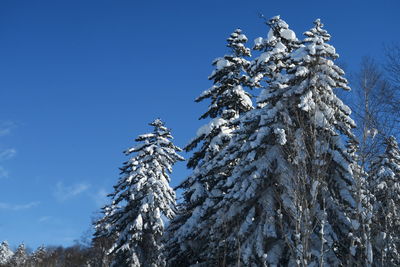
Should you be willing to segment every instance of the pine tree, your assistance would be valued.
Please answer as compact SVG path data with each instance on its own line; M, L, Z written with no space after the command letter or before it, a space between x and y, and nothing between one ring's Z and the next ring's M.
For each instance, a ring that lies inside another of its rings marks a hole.
M20 244L15 252L11 258L9 263L11 266L20 267L24 266L28 259L28 255L26 251L25 245L23 244L24 243Z
M204 175L206 170L204 166L229 142L236 127L235 120L242 114L252 109L251 95L244 90L245 86L249 85L249 77L245 74L251 63L244 58L251 56L250 51L245 45L247 38L240 29L236 29L227 40L227 45L231 50L230 54L214 60L212 64L216 68L208 78L215 84L203 93L194 101L198 102L209 99L210 103L207 111L199 119L211 118L210 122L199 129L196 137L184 149L189 152L200 146L189 160L187 166L193 169L193 173L178 187L184 189L184 204L178 217L173 221L169 227L167 238L169 255L170 260L175 262L174 264L185 264L198 245L189 245L201 229L198 220L204 215L202 207L208 196L213 193L214 186L221 181L221 177L217 175Z
M375 266L399 266L400 264L400 178L400 151L396 139L392 136L385 140L386 148L385 152L372 163L369 176L370 182L370 189L376 200L374 204L373 215L373 233L375 238L374 242Z
M7 264L12 257L14 253L12 251L9 247L9 245L7 241L3 241L0 245L0 265L4 265Z
M114 187L114 192L110 195L112 199L112 212L107 212L100 224L107 236L116 236L116 241L110 250L111 254L115 256L113 266L165 266L165 260L162 254L162 247L161 239L164 229L163 216L171 219L175 213L175 193L169 185L170 179L168 173L172 172L172 165L184 159L176 153L182 150L171 142L172 137L170 131L159 118L148 124L154 127L154 132L138 136L135 141L139 144L125 151L126 156L136 153L121 167L121 177Z
M356 204L353 196L355 183L351 166L354 160L344 145L346 140L353 141L354 137L351 130L355 125L349 116L351 111L334 93L332 89L339 88L349 90L343 71L332 62L338 57L334 48L326 43L331 38L318 19L314 27L305 33L306 37L301 47L290 53L289 64L284 67L279 75L272 75L258 100L258 108L242 117L239 129L231 141L210 164L210 172L222 169L232 161L239 158L238 162L223 187L227 192L222 200L215 207L208 220L212 226L208 234L211 240L209 247L199 252L213 258L218 251L223 251L221 262L229 266L240 264L247 266L282 265L295 265L324 264L329 265L352 264L354 256L349 253L350 249L355 250L354 232L359 223L354 219ZM279 48L286 52L288 48L280 42Z

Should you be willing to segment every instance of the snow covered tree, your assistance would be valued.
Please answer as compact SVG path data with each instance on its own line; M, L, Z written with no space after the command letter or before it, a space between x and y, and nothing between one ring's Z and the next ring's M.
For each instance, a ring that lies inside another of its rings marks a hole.
M372 225L373 207L374 197L370 190L368 182L368 175L359 162L362 163L361 156L358 154L359 144L353 141L349 145L348 151L353 156L354 160L353 164L351 165L355 182L355 200L357 204L356 217L360 225L355 231L356 240L356 244L359 250L358 254L357 265L362 266L372 266L374 258L372 244Z
M227 191L226 180L231 174L235 166L241 158L239 151L246 137L241 135L244 139L234 136L238 133L233 132L231 137L232 141L228 147L222 150L224 156L221 157L221 151L214 157L225 162L217 167L213 166L214 159L208 159L202 167L203 176L206 177L210 176L219 182L210 190L207 199L199 205L190 213L190 217L177 233L176 237L180 246L176 251L178 251L171 259L172 264L180 264L179 259L185 259L191 264L200 262L205 265L226 265L226 255L229 250L226 244L224 234L230 226L224 223L218 230L210 231L210 227L216 223L210 219L215 211L224 195ZM260 38L256 39L256 44L255 48L264 51L260 56L252 62L249 70L252 77L250 83L255 86L261 86L260 82L263 78L268 79L277 76L273 71L274 69L278 74L285 66L282 62L287 60L288 56L288 51L292 49L292 43L298 42L293 31L289 30L287 23L282 20L278 16L273 18L267 23L271 28L268 38L264 39ZM246 112L239 120L242 122L246 121L253 125L257 125L260 119L257 115L258 110ZM279 68L272 66L275 62L280 63ZM282 40L281 35L281 31L288 39ZM286 48L283 43L287 44L290 48ZM241 134L241 129L236 130ZM208 234L212 231L212 236ZM183 233L183 239L180 234Z
M20 244L11 258L9 263L10 265L11 266L20 267L24 266L28 259L28 255L26 251L25 245L23 244L24 243Z
M231 54L214 60L212 64L216 68L208 78L213 81L214 85L209 89L204 91L195 101L200 102L207 99L211 101L207 110L199 119L211 118L212 120L207 124L199 129L197 136L185 148L186 151L191 151L201 143L202 144L198 151L194 152L193 156L188 161L188 167L193 169L203 162L213 157L220 149L223 145L230 128L232 128L230 121L239 115L252 109L251 95L244 90L243 86L248 84L248 77L245 72L251 62L244 58L250 56L250 50L243 45L247 42L247 38L240 29L236 29L227 40L227 47L231 47Z
M29 264L36 267L41 266L41 265L45 260L47 256L47 252L45 247L43 245L39 247L38 247L32 254L29 258Z
M194 169L192 174L178 187L185 190L183 194L185 201L179 215L171 224L168 231L170 233L166 237L168 244L169 258L182 258L182 262L174 264L184 264L193 247L187 246L197 233L195 228L198 228L196 221L199 217L204 215L200 209L215 185L221 181L221 177L217 175L204 175L205 170L204 165L214 157L229 141L232 137L232 133L236 127L235 120L242 114L252 109L251 95L244 90L244 87L249 85L249 79L246 72L251 63L245 58L250 56L250 49L246 48L245 45L247 38L240 29L236 29L227 40L227 47L231 48L231 53L221 58L215 59L212 64L216 68L208 78L213 81L214 86L204 92L194 101L199 102L208 99L211 101L206 112L199 119L211 118L210 122L199 129L196 137L185 148L186 151L192 151L198 146L198 150L194 152L192 157L188 161L187 167Z
M370 171L370 189L375 198L373 213L373 225L375 262L376 266L400 266L400 175L400 151L396 139L392 136L386 139L386 150L376 161L372 163Z
M118 232L109 232L111 225L110 220L113 215L118 208L118 207L111 205L105 205L102 209L102 218L95 220L93 224L95 231L93 234L92 243L92 252L94 255L91 260L91 264L95 266L99 265L102 266L109 266L112 260L112 255L109 254L109 251L114 243L116 242L118 236Z
M271 81L278 81L277 76L281 75L281 71L288 68L288 61L290 53L295 49L299 47L300 43L295 34L289 27L289 26L280 16L276 16L265 22L270 28L266 38L259 37L254 40L255 45L252 49L262 51L261 55L254 59L251 63L249 71L251 77L250 82L254 87L266 87L261 84L262 81L266 82L267 87ZM257 100L258 104L264 104L262 93Z
M13 252L9 247L9 245L7 241L3 241L0 245L0 266L3 265L7 264L12 257L14 253Z
M277 75L272 75L258 100L258 108L245 114L240 120L241 124L233 139L207 166L209 172L219 173L234 160L238 162L224 185L218 187L226 192L208 215L207 222L212 227L201 234L209 236L210 243L199 251L205 266L210 259L229 266L240 264L247 266L282 265L296 266L352 264L354 259L349 250L356 251L354 233L359 223L354 218L356 203L353 196L355 183L351 166L354 160L344 145L346 141L355 140L351 130L355 125L349 116L351 111L335 94L333 90L337 88L349 90L343 71L332 62L338 57L333 47L326 43L331 38L318 19L314 27L305 33L306 37L301 47L290 53L289 64ZM289 50L282 42L276 43L284 52Z
M148 124L154 127L154 132L141 135L136 138L137 145L125 151L126 156L136 153L121 167L121 177L114 187L114 192L110 194L112 198L111 211L105 214L104 220L100 220L100 224L107 236L115 236L116 240L109 252L114 256L113 266L165 266L165 260L162 254L163 247L161 241L164 229L163 216L171 219L175 213L175 193L169 185L170 179L168 173L172 173L172 165L184 159L176 153L182 150L171 142L172 137L170 131L159 118Z

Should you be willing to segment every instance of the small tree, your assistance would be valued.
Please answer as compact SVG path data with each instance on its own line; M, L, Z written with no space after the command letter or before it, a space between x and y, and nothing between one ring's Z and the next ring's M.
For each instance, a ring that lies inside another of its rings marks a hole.
M9 263L11 266L20 267L24 266L28 259L28 255L26 251L25 245L23 243L21 244L20 244L12 257Z
M369 177L370 181L370 190L373 194L376 200L374 204L372 230L375 238L374 243L374 252L377 265L382 266L399 266L400 264L400 178L400 151L396 139L392 136L385 140L386 147L385 151L376 161L372 163Z
M46 258L47 254L46 248L42 245L43 246L38 247L31 255L29 258L29 264L36 267L41 266L44 262Z
M105 217L98 224L109 237L115 236L116 240L109 252L114 255L113 266L165 266L165 260L162 252L163 248L161 241L164 229L163 215L171 220L175 213L175 193L169 185L170 179L168 173L172 173L172 165L184 159L176 153L182 150L171 142L172 137L169 130L159 118L148 124L154 127L154 132L138 136L136 140L139 144L125 151L126 155L136 154L125 162L121 170L121 177L114 187L114 192L110 195L112 199L112 212L105 213Z
M9 247L9 245L7 241L3 241L0 245L0 266L8 263L12 257L14 253L13 252Z
M102 208L103 217L97 220L94 220L93 224L95 229L93 236L91 247L91 257L90 261L91 265L104 267L110 265L112 261L112 255L110 255L109 251L115 242L117 237L117 233L110 233L108 229L112 226L109 223L110 218L113 214L116 209L113 205L107 205Z

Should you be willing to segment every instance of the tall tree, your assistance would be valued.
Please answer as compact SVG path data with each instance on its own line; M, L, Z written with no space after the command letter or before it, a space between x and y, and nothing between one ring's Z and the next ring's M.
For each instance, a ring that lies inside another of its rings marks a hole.
M375 197L373 220L373 233L375 237L374 247L375 261L377 266L399 266L400 264L400 212L400 151L396 139L392 136L385 140L386 148L384 153L372 164L370 172L370 189Z
M343 71L332 62L338 57L333 46L326 43L331 37L323 28L320 21L316 20L313 28L305 33L306 37L301 47L291 53L288 74L281 73L273 76L259 98L258 108L242 117L240 127L235 137L211 163L210 171L223 168L234 158L241 158L223 187L228 189L222 200L215 206L214 211L209 217L211 242L208 249L200 252L213 256L220 247L224 252L223 262L229 266L241 263L248 266L279 265L294 265L305 266L310 264L329 265L351 264L357 252L353 233L359 224L354 218L356 203L353 197L355 184L351 166L354 160L344 145L346 141L355 140L351 130L356 126L349 116L351 111L335 94L333 90L337 88L349 90ZM279 45L284 52L288 49L281 41Z
M198 149L188 161L188 167L193 169L193 173L178 187L184 189L184 202L180 214L170 225L167 238L169 254L169 259L177 264L186 264L190 257L189 255L194 255L194 251L199 245L189 245L197 235L197 231L201 230L198 220L205 215L203 206L207 198L214 193L213 189L222 179L220 175L205 175L205 164L217 155L220 150L227 144L232 137L233 132L237 126L235 122L239 116L252 109L251 95L244 90L245 86L249 85L249 79L246 72L251 63L245 58L250 56L250 50L244 46L248 39L240 29L236 29L227 40L227 45L231 50L230 54L214 60L212 64L216 68L208 78L215 84L203 93L194 101L198 102L209 99L210 103L207 110L199 119L211 118L210 122L199 129L196 137L185 147L185 151L192 151L199 145ZM207 241L199 241L203 243Z
M173 144L170 131L159 118L148 125L155 127L153 132L141 135L136 138L137 145L125 151L126 156L136 153L121 167L121 177L114 187L114 191L111 195L113 208L100 223L106 230L107 235L116 237L116 241L109 252L114 256L113 266L165 266L165 260L162 252L163 248L161 240L164 230L163 216L171 219L174 215L176 210L175 203L175 193L169 185L170 179L168 173L171 173L173 164L184 159L176 153L182 150Z
M213 215L221 200L227 192L226 180L230 176L235 167L241 159L237 152L244 140L240 139L236 137L237 133L241 133L240 127L235 128L231 138L231 142L226 149L220 150L215 157L210 159L202 166L203 170L203 175L206 177L210 176L219 181L212 189L206 199L197 208L186 223L187 227L182 227L182 232L186 231L187 235L191 237L189 240L181 239L177 241L183 240L177 254L177 258L171 257L172 264L180 263L178 258L182 258L186 260L185 264L189 264L200 263L204 265L222 265L226 264L226 254L229 249L226 245L224 234L230 226L226 224L214 231L210 229L215 222L210 219ZM267 39L259 38L255 40L256 48L265 51L258 58L251 63L249 71L252 76L250 81L253 86L262 86L260 82L264 77L269 78L274 76L272 69L279 73L283 68L283 62L288 58L288 50L292 48L291 44L297 41L294 32L289 29L287 24L277 16L273 18L267 23L271 28ZM239 118L239 121L246 121L253 125L257 124L260 117L254 116L258 111L248 111ZM223 164L216 167L213 164L216 158L224 160ZM275 61L280 67L272 67ZM287 39L281 38L281 33L283 33ZM285 43L291 48L286 48L283 43ZM225 153L221 158L221 151Z
M393 101L395 90L385 78L383 73L375 61L369 57L365 57L362 61L358 72L353 75L353 99L350 104L353 111L353 116L358 126L355 131L360 143L358 151L359 163L362 168L369 169L368 163L382 152L381 144L389 135L397 132L395 128L396 119L393 115L392 103Z
M385 103L389 103L391 107L391 118L395 121L394 128L394 135L398 135L400 132L400 90L400 45L398 42L397 44L393 44L386 47L386 63L384 66L385 72L392 87L392 93L390 97L386 99Z
M372 266L374 258L372 243L373 245L372 229L373 203L375 199L370 189L369 185L368 174L360 164L360 156L358 153L358 143L353 141L349 143L348 151L354 157L354 162L351 166L355 183L355 200L357 204L357 208L355 214L360 225L355 231L356 240L356 245L358 248L358 259L357 264L361 266Z
M252 61L249 70L251 79L249 80L254 87L269 87L274 86L270 83L278 81L282 70L285 70L288 66L288 62L289 56L292 51L300 46L300 43L296 36L295 32L290 29L288 24L278 15L266 21L266 24L270 27L266 38L259 37L255 39L253 49L263 52L259 56ZM261 105L265 104L264 98L269 97L261 93L257 100L257 104ZM262 93L266 93L266 91L262 91Z

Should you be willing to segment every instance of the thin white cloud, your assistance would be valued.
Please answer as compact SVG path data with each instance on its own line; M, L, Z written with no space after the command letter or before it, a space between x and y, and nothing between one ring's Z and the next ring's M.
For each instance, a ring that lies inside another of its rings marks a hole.
M9 174L7 170L2 166L0 166L0 178L8 178Z
M103 188L101 188L93 194L90 195L93 200L96 204L97 206L101 206L107 203L108 199L107 194L108 196L108 192Z
M52 219L52 216L42 216L44 217L40 217L38 220L39 223L43 223L48 221Z
M64 201L70 199L79 195L89 189L90 185L85 183L80 183L73 185L69 186L65 186L61 181L56 184L56 188L54 192L54 196L60 201Z
M0 210L9 210L16 211L29 209L37 206L41 203L37 201L33 201L35 202L30 202L26 204L12 204L8 203L0 202Z
M4 121L0 122L0 136L4 136L10 134L12 129L16 127L16 124L14 122L8 121Z
M7 135L11 133L12 129L16 127L15 123L11 121L0 121L0 137ZM0 150L0 161L4 161L12 158L16 155L17 151L13 148L8 148L10 149ZM9 172L3 167L5 166L0 165L0 179L2 178L6 178L9 176Z
M12 148L8 148L10 149L7 149L0 151L0 161L8 160L14 157L17 153L16 149Z

